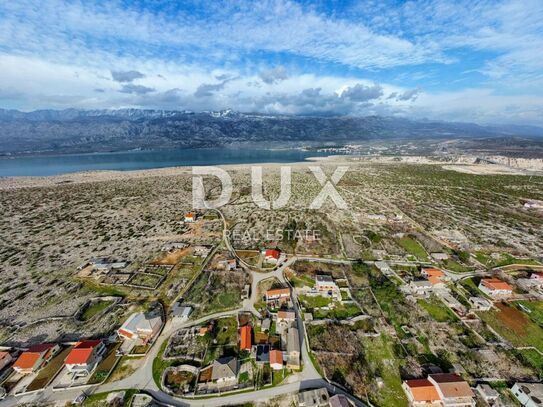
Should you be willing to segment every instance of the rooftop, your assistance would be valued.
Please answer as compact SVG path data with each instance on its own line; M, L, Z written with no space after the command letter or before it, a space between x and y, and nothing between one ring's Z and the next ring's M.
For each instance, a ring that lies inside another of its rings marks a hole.
M506 282L496 278L492 278L490 279L483 279L481 280L481 284L491 290L512 290L512 286Z

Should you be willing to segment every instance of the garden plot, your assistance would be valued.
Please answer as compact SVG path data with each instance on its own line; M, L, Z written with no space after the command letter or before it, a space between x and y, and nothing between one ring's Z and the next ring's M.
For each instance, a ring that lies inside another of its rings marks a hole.
M195 327L178 330L170 339L164 355L164 359L174 359L188 361L194 361L201 363L205 355L210 339L209 335L199 335L199 327Z
M363 398L369 397L373 404L390 406L406 406L407 402L401 387L400 369L401 361L399 357L395 355L392 343L380 336L374 337L366 336L364 330L337 324L324 324L308 326L308 332L311 349L320 367L327 378L345 387L358 397ZM377 383L383 381L384 386Z
M242 292L246 284L250 284L250 277L243 269L230 270L232 271L205 270L200 274L186 295L185 302L192 304L194 307L194 316L201 316L236 308L241 305L241 298Z

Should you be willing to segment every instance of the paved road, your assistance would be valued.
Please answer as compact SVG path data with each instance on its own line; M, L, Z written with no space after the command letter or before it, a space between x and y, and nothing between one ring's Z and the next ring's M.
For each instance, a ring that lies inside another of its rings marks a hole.
M300 333L303 370L287 378L286 383L273 387L250 392L229 395L204 399L182 399L173 397L161 391L153 380L153 362L165 341L176 331L182 328L201 324L211 319L235 315L242 311L248 311L260 316L254 305L259 299L257 287L259 282L266 279L275 277L282 282L288 284L284 276L284 269L296 261L297 257L291 257L275 270L265 273L254 271L246 263L244 267L252 276L252 288L250 298L244 301L243 306L237 309L213 314L194 320L184 322L176 321L171 319L167 321L162 331L146 356L142 365L130 376L120 381L79 389L64 390L53 392L50 387L39 393L26 396L10 397L0 403L0 407L11 407L23 402L32 403L61 402L73 400L83 391L87 394L115 391L132 388L146 391L159 401L174 406L211 406L209 407L263 400L308 388L327 387L330 392L345 394L358 406L365 405L347 393L324 380L315 368L309 355L307 340L307 334L299 308L295 290L292 290L294 308L297 315L298 327ZM325 259L304 256L303 260L337 263L351 263L347 260ZM234 251L225 232L223 236L227 249L235 255ZM224 230L226 232L226 220L221 212L217 211L223 220Z

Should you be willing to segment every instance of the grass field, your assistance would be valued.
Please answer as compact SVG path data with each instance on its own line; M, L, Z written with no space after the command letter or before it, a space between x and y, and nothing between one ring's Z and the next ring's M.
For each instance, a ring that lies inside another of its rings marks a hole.
M518 303L528 308L531 312L527 314L530 319L542 327L543 327L543 301L518 301Z
M458 320L455 314L444 304L439 300L435 298L430 298L432 299L426 300L420 299L417 301L418 305L428 312L437 322L453 322Z
M540 379L543 378L543 356L534 349L523 349L516 351L521 355L522 359L534 368L539 372Z
M496 305L499 310L494 310L483 312L479 312L478 315L503 337L514 345L519 347L528 346L532 346L543 352L543 329L529 318L526 314L515 307L504 303L500 303Z
M366 359L370 365L369 369L373 376L378 376L382 378L384 386L376 392L372 392L368 395L373 403L380 406L405 407L408 403L401 385L400 368L400 361L394 354L392 342L383 336L373 338L367 338L364 342L364 347L366 351Z
M81 321L87 321L103 311L108 307L113 304L114 301L110 300L107 300L103 301L96 301L90 304L85 308L80 317Z
M426 251L415 239L406 236L397 240L398 244L407 252L415 256L421 260L427 260L428 256Z

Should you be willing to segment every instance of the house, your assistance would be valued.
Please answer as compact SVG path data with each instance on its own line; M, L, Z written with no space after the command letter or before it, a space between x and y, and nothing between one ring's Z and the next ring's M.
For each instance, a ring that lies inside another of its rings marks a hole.
M204 336L212 331L212 325L205 325L207 326L202 326L199 328L198 335L200 336Z
M287 337L287 368L292 369L300 369L300 346L298 329L294 327L288 328Z
M445 278L445 274L440 270L436 268L423 268L421 272L421 275L427 279L431 284L435 286L438 285L443 284Z
M447 253L443 252L435 252L430 254L430 256L435 260L441 261L450 259L449 258L449 256Z
M303 407L329 407L329 396L328 391L324 388L319 388L298 393L298 406Z
M504 297L512 295L512 291L513 289L511 285L499 279L495 278L489 278L487 279L482 279L478 287L481 291L488 295L492 297Z
M323 293L327 293L339 291L338 287L331 276L327 275L316 275L315 280L315 287L319 292Z
M284 322L288 324L292 323L296 320L296 316L295 311L291 310L279 310L277 313L277 324Z
M257 363L269 363L270 361L270 346L267 344L261 344L256 346L256 348L255 359Z
M76 343L66 358L64 363L70 373L78 376L85 375L89 375L100 361L106 349L106 347L102 340L87 340Z
M470 297L468 300L472 308L472 309L480 311L486 311L490 310L492 306L491 302L481 297Z
M0 351L0 371L6 367L13 359L13 358L9 352L4 351Z
M187 223L192 223L196 221L196 214L193 212L186 212L184 216L184 222Z
M242 326L240 329L240 350L246 350L250 351L252 346L252 333L251 326L247 325L246 326Z
M543 406L543 383L515 383L511 389L511 391L520 404L527 407L539 407Z
M440 397L442 404L446 407L450 406L459 407L475 407L476 403L474 398L474 394L468 383L459 376L455 374L447 373L442 373L438 374L432 374L428 376L428 380L434 385Z
M212 369L212 373L211 380L219 385L234 384L237 382L237 377L239 369L239 364L237 358L232 356L228 357L223 357L218 359L213 362Z
M272 301L285 302L289 300L290 300L290 289L288 288L277 288L275 289L271 289L266 291L266 301L268 302Z
M331 397L330 396L329 405L331 407L352 407L352 405L348 398L344 395L342 394L338 394Z
M273 249L266 249L264 253L264 258L265 262L272 263L274 264L278 262L280 257L280 251Z
M13 365L13 369L17 372L23 374L31 373L36 371L51 359L60 350L60 346L57 344L46 343L32 346L26 351L21 354Z
M219 267L220 267L227 271L235 270L237 267L237 260L235 259L226 259L218 262Z
M484 401L491 405L496 402L499 398L499 393L495 390L489 385L485 383L477 385L476 390Z
M530 279L533 280L543 281L543 272L534 272L530 274Z
M188 306L183 306L178 302L176 302L173 307L172 310L172 317L177 319L181 321L186 321L190 318L189 317L192 312L192 307Z
M283 368L283 355L282 351L278 350L272 350L269 355L270 365L270 367L274 370L282 370Z
M119 336L130 340L138 340L146 344L151 341L160 330L162 323L162 317L154 313L149 313L139 312L131 315L117 331Z
M413 380L407 380L402 383L402 387L408 399L411 406L439 406L441 398L433 383L432 383L427 379L415 379Z
M420 280L418 281L411 281L409 284L409 289L413 295L420 296L429 296L432 291L433 293L433 284L426 280Z

